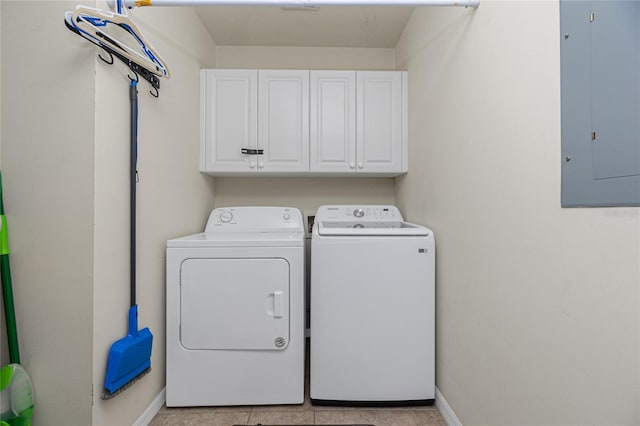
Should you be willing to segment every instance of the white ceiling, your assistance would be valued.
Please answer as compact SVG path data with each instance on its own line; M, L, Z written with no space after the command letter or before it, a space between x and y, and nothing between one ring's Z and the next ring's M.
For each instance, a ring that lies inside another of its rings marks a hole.
M276 6L203 6L194 8L216 44L220 46L290 46L394 48L412 12L413 7L373 6L364 7L356 6L324 6L315 11L285 10Z

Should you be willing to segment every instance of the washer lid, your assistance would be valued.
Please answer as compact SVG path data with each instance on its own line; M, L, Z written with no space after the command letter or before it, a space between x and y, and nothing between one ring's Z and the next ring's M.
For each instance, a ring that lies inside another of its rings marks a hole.
M227 247L295 247L304 246L304 232L252 232L230 233L206 232L169 240L167 242L167 248L190 248Z
M431 233L428 228L418 225L406 222L398 222L346 221L321 221L318 225L318 234L326 236L422 236L427 236Z

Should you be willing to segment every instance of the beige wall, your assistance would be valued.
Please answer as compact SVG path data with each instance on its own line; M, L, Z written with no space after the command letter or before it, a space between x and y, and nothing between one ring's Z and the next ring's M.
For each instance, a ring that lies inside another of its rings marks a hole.
M95 47L67 30L62 21L65 11L72 10L78 2L2 1L2 168L5 200L11 229L12 264L22 361L34 381L36 399L34 425L131 425L164 387L165 243L168 238L201 230L213 205L213 180L198 173L199 137L199 68L215 66L215 46L190 8L135 10L135 21L169 64L173 78L161 82L160 99L151 98L145 81L140 82L138 218L138 297L141 327L148 326L154 335L152 372L121 395L107 402L99 399L102 393L108 352L112 342L126 336L128 303L128 179L129 109L127 69L120 62L110 67L97 59Z
M557 2L509 2L484 0L478 9L416 9L397 47L398 68L409 70L410 104L410 173L397 181L396 200L408 219L433 227L437 242L437 386L464 425L639 424L639 363L640 208L561 209L560 204L560 133L559 10Z
M395 49L383 48L342 48L320 47L263 47L241 46L218 46L216 50L217 68L260 68L291 69L345 69L374 70L393 70L395 65Z
M171 79L161 79L160 97L156 99L149 94L150 87L144 80L139 84L138 151L138 182L137 301L139 308L139 328L149 327L154 337L151 372L120 396L108 401L101 400L108 351L112 342L126 336L129 301L129 198L129 81L125 66L110 67L100 63L96 66L95 207L94 357L93 372L94 400L93 425L130 425L165 387L165 248L167 239L201 231L213 206L213 179L199 174L199 68L215 66L215 46L191 8L135 9L135 22L170 67Z
M394 200L394 178L388 178L228 178L216 178L216 207L239 205L271 205L292 206L301 209L305 215L314 213L321 204L347 204L351 203L392 204ZM265 47L243 47L217 46L217 68L337 69L372 70L391 70L395 68L394 49L319 48Z
M34 425L62 425L91 423L91 407L93 332L93 241L94 95L95 51L86 48L63 25L63 14L78 3L51 1L5 1L1 2L2 16L2 164L4 198L10 230L11 260L21 360L33 380L36 398Z
M216 178L215 195L215 201L216 207L225 207L247 205L262 205L291 206L299 208L305 215L314 215L319 206L325 204L393 204L393 178L242 178Z

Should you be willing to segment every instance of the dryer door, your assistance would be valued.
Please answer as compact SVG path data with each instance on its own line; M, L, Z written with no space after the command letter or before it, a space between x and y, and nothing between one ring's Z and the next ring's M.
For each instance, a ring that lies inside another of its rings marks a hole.
M227 349L232 350L281 350L287 348L289 341L289 263L283 258L213 258L211 259L188 259L183 262L181 268L180 310L181 314L180 339L182 344L186 349L199 350Z

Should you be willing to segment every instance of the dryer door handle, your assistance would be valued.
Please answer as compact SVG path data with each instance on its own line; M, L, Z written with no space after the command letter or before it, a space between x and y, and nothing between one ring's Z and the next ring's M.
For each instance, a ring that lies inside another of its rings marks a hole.
M274 315L273 313L274 318L282 318L284 313L284 301L283 292L281 291L276 291L272 294L274 294L274 304L273 309Z

